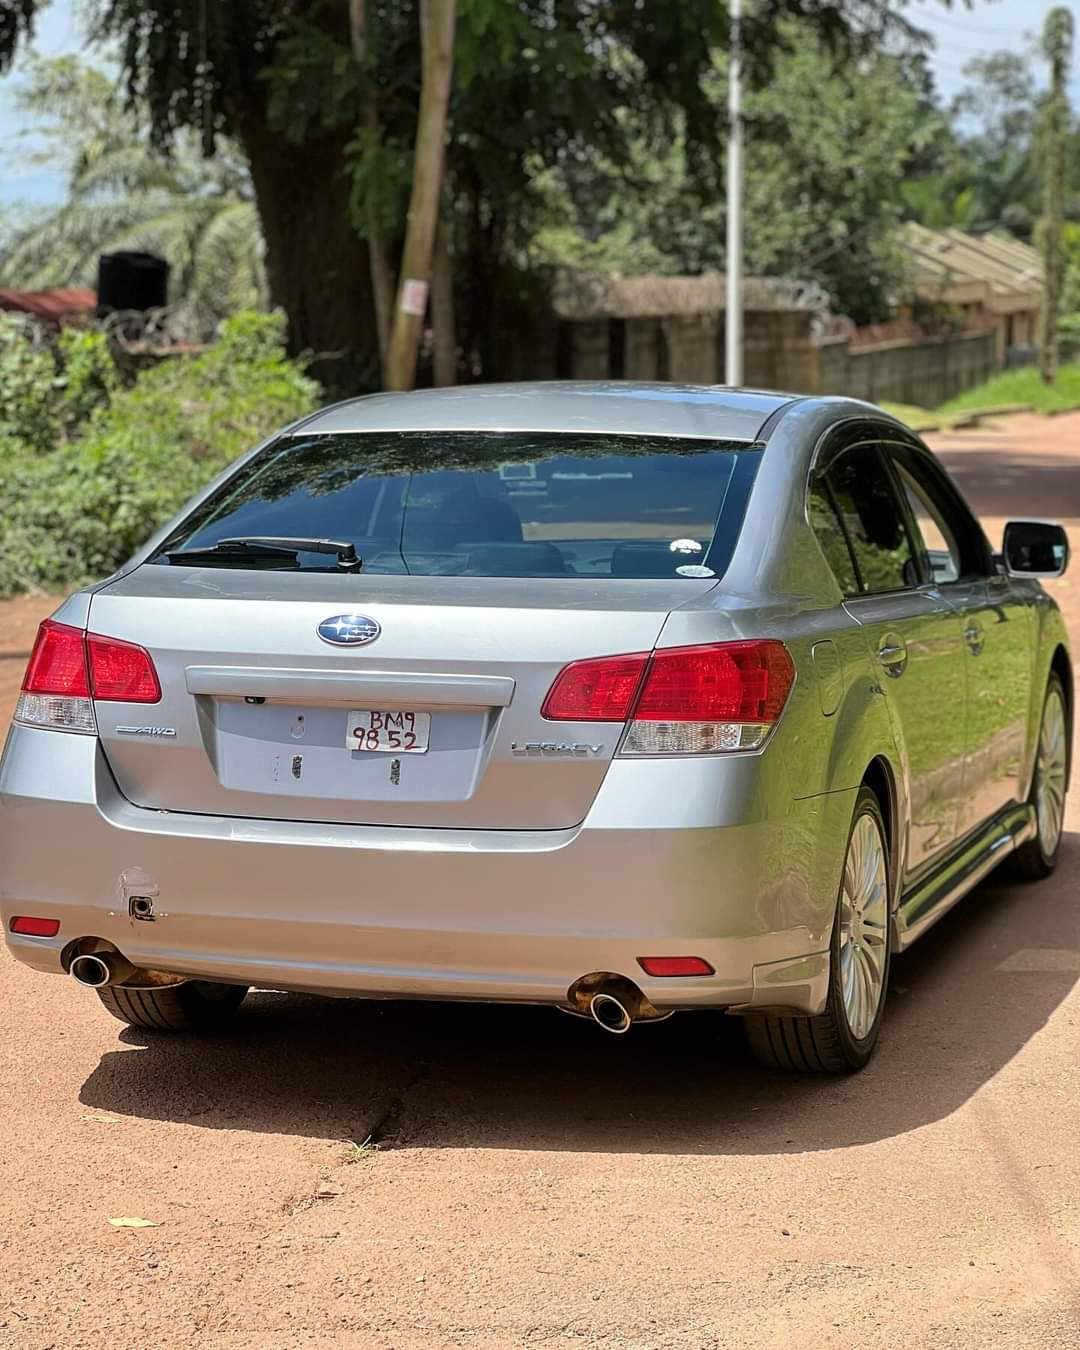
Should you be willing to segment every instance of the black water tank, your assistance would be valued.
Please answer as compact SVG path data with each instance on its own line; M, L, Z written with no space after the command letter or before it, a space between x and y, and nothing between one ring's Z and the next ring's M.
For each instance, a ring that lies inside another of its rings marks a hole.
M164 259L148 253L136 251L120 251L99 256L97 291L99 316L118 310L144 311L165 306L167 302L169 265Z

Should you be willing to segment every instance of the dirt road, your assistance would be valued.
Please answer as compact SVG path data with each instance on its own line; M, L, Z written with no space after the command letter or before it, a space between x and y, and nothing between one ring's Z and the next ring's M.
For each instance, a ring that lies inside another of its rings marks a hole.
M1080 1333L1080 834L1070 833L1057 876L1037 886L985 884L909 955L897 960L880 1052L865 1074L844 1081L773 1077L748 1064L731 1021L698 1015L615 1038L547 1011L349 1003L259 993L244 1006L234 1034L193 1045L127 1031L67 981L36 976L0 955L0 1346L27 1347L363 1348L585 1346L670 1350L861 1347L867 1350L1074 1346ZM1080 546L1080 417L938 439L972 502L989 517L1044 513L1069 517ZM23 602L0 613L3 652L26 652L42 603ZM1080 561L1057 589L1080 639ZM0 657L0 698L13 694L24 657ZM109 1217L152 1219L156 1228L113 1229ZM379 1143L351 1162L347 1141Z

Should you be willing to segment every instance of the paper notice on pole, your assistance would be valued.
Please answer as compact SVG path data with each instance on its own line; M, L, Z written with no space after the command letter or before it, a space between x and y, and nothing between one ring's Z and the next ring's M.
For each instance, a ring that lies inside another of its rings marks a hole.
M426 281L415 279L407 279L403 282L400 305L401 312L410 316L423 317L426 311L429 286Z

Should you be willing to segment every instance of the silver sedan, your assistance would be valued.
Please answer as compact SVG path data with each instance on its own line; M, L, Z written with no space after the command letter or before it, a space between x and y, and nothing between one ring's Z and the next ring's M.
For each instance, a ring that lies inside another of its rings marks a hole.
M69 598L39 630L0 770L0 898L6 939L18 960L93 988L111 1013L142 1028L215 1028L235 1012L250 985L361 997L549 1003L617 1032L682 1011L720 1008L744 1018L754 1052L776 1068L844 1072L862 1067L878 1039L892 954L902 951L1005 857L1032 879L1053 869L1061 836L1074 702L1063 619L1037 578L1061 575L1069 554L1059 525L1012 521L996 554L944 470L915 436L878 408L849 400L666 385L570 382L378 395L337 405L289 427L230 467L116 575Z

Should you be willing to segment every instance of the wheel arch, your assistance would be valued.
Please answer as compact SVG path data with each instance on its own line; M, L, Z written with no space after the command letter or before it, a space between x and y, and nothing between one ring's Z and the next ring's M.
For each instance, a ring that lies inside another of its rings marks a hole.
M1068 734L1067 743L1071 748L1074 722L1074 684L1072 667L1069 655L1063 644L1058 643L1051 658L1050 671L1057 674L1060 678L1065 699ZM1069 752L1066 763L1067 771L1066 786L1071 778L1072 756Z
M893 767L884 755L877 755L869 764L864 772L861 785L868 787L876 797L884 819L890 873L892 882L892 909L894 913L899 903L901 890L900 825L901 816L897 783Z

